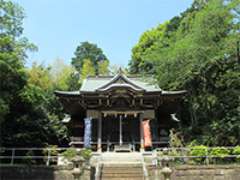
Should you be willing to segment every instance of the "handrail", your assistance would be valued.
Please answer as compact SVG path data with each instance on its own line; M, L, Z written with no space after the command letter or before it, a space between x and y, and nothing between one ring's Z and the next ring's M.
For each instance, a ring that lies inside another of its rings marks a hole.
M202 157L209 158L207 157L213 158L217 158L222 156L227 157L239 157L239 154L231 154L236 147L236 146L222 146L217 147L208 147L204 148L200 147L173 147L157 148L154 150L157 154L157 152L161 152L165 151L169 153L167 154L169 157L184 158L204 158ZM214 151L212 150L215 150L220 149L225 150L229 153L217 155L212 154L210 153ZM203 154L205 151L205 154L203 155L193 155L191 154L192 150L200 150Z
M162 148L158 148L154 149L157 151L161 151L165 149L170 150L189 150L193 149L195 150L200 149L204 149L200 147L163 147ZM207 150L209 150L217 148L224 148L229 149L233 149L237 146L217 146L215 147L206 147Z
M157 156L161 156L163 151L167 149L167 156L171 158L176 162L184 163L191 163L191 160L202 163L206 164L219 163L218 159L221 160L229 158L232 161L225 161L231 163L235 163L239 159L240 155L235 153L235 155L233 150L235 147L230 146L226 147L206 147L206 149L199 147L192 147L170 148L158 148L154 150ZM70 148L65 147L53 148L49 147L43 148L34 147L28 148L27 147L21 148L10 148L0 147L0 160L2 164L8 164L12 165L18 163L22 163L29 162L37 164L46 164L47 166L53 164L57 164L57 158L64 156L60 153ZM212 153L214 148L223 148L228 150L226 154L219 154ZM200 154L192 153L192 150L196 150L198 149L202 150ZM32 154L27 152L32 151ZM101 156L99 159L99 164L100 162Z
M40 164L44 164L48 166L51 164L49 163L57 164L57 158L60 157L64 157L61 153L66 150L70 148L68 147L59 147L55 148L47 147L46 148L32 147L29 148L23 147L12 148L0 147L0 163L4 164L8 164L12 165L18 163L16 164L27 162ZM33 153L28 154L29 152L30 151Z
M143 154L142 155L141 159L142 163L143 171L144 175L144 179L147 180L149 179L149 177L146 165Z
M28 148L23 147L25 148L21 147L8 148L6 147L0 147L0 151L3 150L14 150L12 149L17 150L66 150L70 148L68 147L62 147L52 148L50 147L51 148L45 147L46 148L42 147L44 148L32 147L26 147Z

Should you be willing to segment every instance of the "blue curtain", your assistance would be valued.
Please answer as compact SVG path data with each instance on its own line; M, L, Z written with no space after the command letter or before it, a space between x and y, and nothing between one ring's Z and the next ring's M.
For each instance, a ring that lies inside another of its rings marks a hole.
M84 119L85 126L84 137L84 147L87 148L91 148L91 132L92 118L90 117L88 117Z

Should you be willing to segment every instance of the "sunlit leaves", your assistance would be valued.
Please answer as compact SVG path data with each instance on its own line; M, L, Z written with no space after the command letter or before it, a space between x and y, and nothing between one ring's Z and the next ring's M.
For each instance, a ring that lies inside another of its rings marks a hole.
M239 10L239 0L224 1L222 0L195 0L192 7L183 12L180 16L172 18L167 24L167 28L163 29L161 36L154 36L159 31L156 29L144 32L137 44L133 49L132 54L132 59L130 63L130 69L143 73L153 72L158 80L159 85L164 89L178 90L179 89L185 89L190 93L185 101L189 103L184 109L184 114L190 114L190 119L188 116L182 117L183 121L188 123L184 130L187 133L191 133L191 139L196 138L203 143L214 145L232 145L239 142L240 122L239 116L240 96L239 64L236 57L237 41L239 41ZM152 63L155 70L149 71L144 64ZM214 132L218 136L211 136Z
M90 43L86 41L87 42L82 42L76 49L75 53L73 54L75 55L72 59L72 64L79 73L81 73L83 66L85 58L86 59L90 60L93 65L94 69L97 75L98 73L98 62L101 61L108 61L107 57L106 56L103 52L101 48L100 48L95 44Z

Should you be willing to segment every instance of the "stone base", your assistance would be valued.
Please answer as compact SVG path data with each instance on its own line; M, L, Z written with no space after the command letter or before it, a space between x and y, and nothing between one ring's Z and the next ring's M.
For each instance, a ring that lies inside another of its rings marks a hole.
M114 145L114 152L132 152L132 146L129 144L125 144L121 145Z

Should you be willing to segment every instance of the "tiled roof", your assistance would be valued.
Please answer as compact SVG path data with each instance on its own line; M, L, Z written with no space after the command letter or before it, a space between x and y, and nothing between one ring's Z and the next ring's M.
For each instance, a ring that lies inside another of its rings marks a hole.
M165 91L160 88L154 80L153 78L130 77L129 77L125 75L120 71L117 75L113 76L107 76L91 77L87 77L83 82L81 87L79 91L56 91L54 92L58 95L67 96L77 96L81 94L99 92L106 91L113 88L128 88L134 90L132 91L153 92L158 92L163 95L179 95L184 94L187 92L185 91Z
M89 77L84 80L81 89L80 87L80 92L95 92L95 91L107 89L114 86L120 86L118 87L125 86L132 86L132 89L138 90L137 89L149 92L161 91L161 89L156 85L154 83L153 79L149 78L144 78L128 77L122 74L119 74L113 77ZM118 82L121 81L120 83Z

